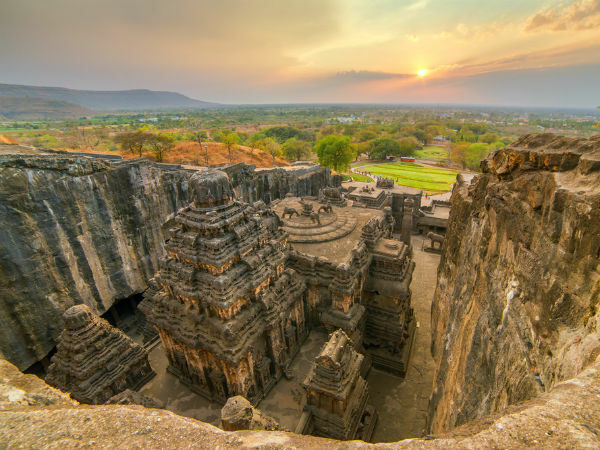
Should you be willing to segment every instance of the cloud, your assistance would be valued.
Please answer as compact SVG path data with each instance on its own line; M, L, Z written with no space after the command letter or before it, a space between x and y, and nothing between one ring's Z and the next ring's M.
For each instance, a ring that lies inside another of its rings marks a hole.
M496 34L506 28L506 26L502 26L496 22L486 23L482 25L468 26L464 23L460 23L455 27L454 33L444 32L441 33L437 36L444 38L452 36L462 40L478 40L487 38Z
M417 10L425 8L428 5L429 1L427 0L419 0L415 2L406 7L407 10Z
M413 34L409 35L407 35L407 37L411 42L415 42L415 43L419 41L419 37L417 35Z
M352 82L365 82L377 80L410 78L415 76L413 74L395 73L391 73L375 71L368 71L364 70L360 71L351 71L338 72L332 77L338 81L340 80Z
M525 52L494 59L484 59L479 56L459 61L455 64L437 70L445 73L446 76L467 76L486 73L516 70L541 69L554 67L577 66L588 64L600 64L600 44L583 42L536 51Z
M567 4L562 3L552 8L546 9L539 11L527 20L524 28L526 32L537 32L545 30L556 31L566 31L571 30L580 31L600 27L600 0L575 0Z

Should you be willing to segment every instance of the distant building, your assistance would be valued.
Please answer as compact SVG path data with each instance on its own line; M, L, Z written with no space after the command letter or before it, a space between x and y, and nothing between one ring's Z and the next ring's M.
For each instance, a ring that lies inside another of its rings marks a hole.
M435 145L446 145L449 141L447 138L442 135L438 135L434 137L432 142L434 146Z

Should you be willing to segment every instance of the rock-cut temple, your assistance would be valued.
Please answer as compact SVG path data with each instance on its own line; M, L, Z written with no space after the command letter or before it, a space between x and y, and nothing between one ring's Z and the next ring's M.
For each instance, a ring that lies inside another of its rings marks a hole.
M167 255L161 262L161 269L156 281L162 289L150 295L139 307L157 328L169 361L169 369L196 392L212 400L223 403L231 396L242 395L255 404L267 393L286 368L307 335L304 306L305 284L295 271L286 266L286 235L279 227L279 218L260 202L250 205L236 201L227 176L220 171L206 170L193 175L190 184L195 200L172 220L166 223L168 239L165 245Z
M165 223L166 253L160 263L160 269L139 307L159 333L169 364L169 370L193 390L211 400L223 404L231 396L242 395L255 405L264 397L282 375L291 376L290 363L313 327L321 327L334 334L345 356L338 362L340 372L352 377L351 386L360 386L372 364L403 377L406 370L415 328L409 287L414 266L410 243L394 239L395 220L392 208L375 209L344 201L341 190L326 189L317 197L287 197L268 206L261 201L251 204L237 201L226 173L206 168L193 175L190 181L193 201ZM360 389L341 402L352 406L353 411L332 410L328 413L314 409L314 430L323 436L328 434L319 418L331 413L339 414L330 434L350 438L360 435L356 427L364 418L364 401L356 408L354 397L364 399L366 394ZM352 360L352 368L343 366Z

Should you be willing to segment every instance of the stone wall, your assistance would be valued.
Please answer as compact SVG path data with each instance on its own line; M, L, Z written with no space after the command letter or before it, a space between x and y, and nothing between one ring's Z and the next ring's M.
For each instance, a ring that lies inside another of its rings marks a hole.
M508 405L538 396L563 380L574 377L595 361L600 353L600 342L598 306L600 289L600 136L590 139L573 139L544 134L524 136L512 145L492 155L482 163L483 174L475 178L470 186L459 180L453 191L451 213L444 243L432 313L433 338L432 351L437 364L430 407L429 427L432 432L443 431L490 413L504 411Z
M46 356L56 343L56 338L63 328L61 314L73 304L86 303L97 315L106 312L115 301L145 290L147 281L156 271L163 252L164 237L161 227L167 217L189 203L187 181L193 172L175 165L157 164L142 160L123 162L67 155L1 155L0 160L0 316L0 351L4 357L23 369ZM308 172L304 168L300 172L277 169L256 175L252 166L240 165L239 170L245 174L235 186L242 191L255 193L244 198L270 200L276 195L284 196L288 191L314 191L333 182L329 170L318 168ZM265 191L264 184L269 183L270 188Z

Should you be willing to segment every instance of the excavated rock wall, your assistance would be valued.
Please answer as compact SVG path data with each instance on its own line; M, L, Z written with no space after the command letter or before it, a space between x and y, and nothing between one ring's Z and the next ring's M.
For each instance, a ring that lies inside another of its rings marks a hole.
M273 200L283 198L289 193L296 197L313 196L318 196L319 190L326 186L341 187L342 176L338 175L332 175L330 169L321 167L317 165L282 168L264 169L255 170L254 166L241 163L218 166L218 168L227 173L239 199L245 202L251 203L261 200L267 203Z
M171 165L156 164L141 160L119 162L63 154L55 155L1 155L0 161L0 353L23 370L45 356L54 346L63 327L61 314L74 304L85 303L98 315L107 311L115 301L145 290L147 280L154 275L163 251L164 236L161 227L168 216L189 203L188 180L194 171ZM270 183L293 189L306 189L306 183L313 190L331 184L330 171L318 168L306 181L305 174L280 170L269 176ZM239 190L251 190L265 177L251 167L242 166L245 175L236 185ZM287 191L269 191L267 195L250 199L270 201L277 192L283 196Z
M161 226L166 217L187 203L187 179L192 172L181 170L168 170L146 162L123 163L112 166L99 160L85 158L41 157L4 158L0 163L0 287L3 294L0 303L0 348L5 357L23 369L42 358L53 348L63 327L61 314L74 304L85 303L98 315L110 308L115 300L127 297L146 288L146 282L156 271L164 240Z
M504 411L507 406L539 395L561 381L575 376L595 361L600 353L600 342L598 305L600 289L600 135L588 140L559 137L550 134L524 136L512 145L492 155L482 163L483 174L476 177L471 184L457 182L452 195L452 208L441 260L432 312L432 352L437 363L429 415L430 432L440 432L490 413Z

